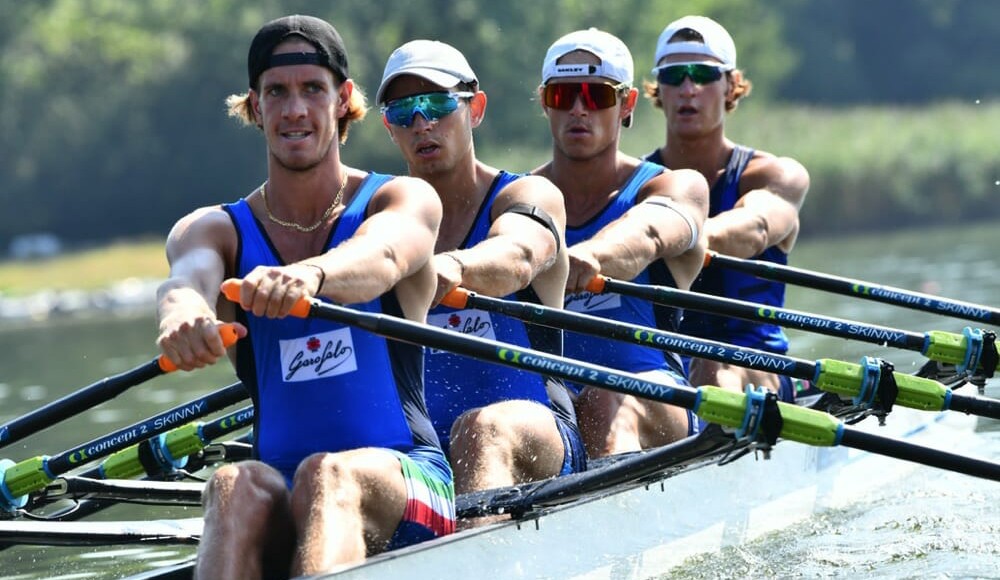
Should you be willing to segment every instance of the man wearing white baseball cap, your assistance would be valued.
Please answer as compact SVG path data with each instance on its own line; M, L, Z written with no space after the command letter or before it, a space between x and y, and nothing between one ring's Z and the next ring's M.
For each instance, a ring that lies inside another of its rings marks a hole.
M432 261L437 273L438 288L434 303L459 286L485 295L562 306L568 263L564 240L565 214L561 194L547 179L505 172L476 159L472 131L483 121L487 100L462 52L439 41L415 40L398 47L389 57L376 98L382 109L384 123L407 164L410 176L423 178L435 188L443 205L443 218ZM450 453L458 493L512 485L583 470L587 462L570 395L561 381L428 348L425 355L425 387L428 410L443 447ZM496 313L437 305L430 310L427 321L432 325L561 355L561 332L531 325Z
M566 238L570 261L565 308L632 324L676 330L681 319L678 310L615 294L592 294L584 289L596 275L687 289L700 270L704 251L700 234L707 209L707 186L704 178L690 170L671 171L618 151L621 128L630 124L638 93L633 86L633 60L626 46L614 35L591 28L564 35L550 47L543 61L540 95L553 139L553 159L533 172L553 181L564 194L567 216ZM577 414L589 455L593 457L663 445L692 433L697 427L697 419L685 409L591 387L578 388ZM679 357L654 349L567 332L563 343L567 356L635 373L665 384L688 385Z
M809 186L809 174L797 161L740 145L726 139L724 127L726 115L735 109L739 100L750 93L751 83L736 66L736 50L732 38L720 24L704 16L686 16L666 26L655 45L656 83L646 83L646 94L663 113L666 120L666 144L644 158L672 169L690 168L698 170L711 184L709 219L704 223L708 249L724 254L785 264L799 232L798 214ZM789 343L780 327L692 312L686 312L681 329L683 333L778 353L786 353ZM709 265L692 285L692 290L780 307L784 301L784 285ZM793 400L796 389L789 378L700 359L691 359L689 371L692 384L712 384L739 391L747 384L769 387L785 400Z

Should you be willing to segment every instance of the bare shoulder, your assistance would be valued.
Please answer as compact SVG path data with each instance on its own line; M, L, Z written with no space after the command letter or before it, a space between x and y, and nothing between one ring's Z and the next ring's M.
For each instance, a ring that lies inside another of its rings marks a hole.
M699 172L688 169L671 170L667 169L647 182L640 193L640 199L655 195L664 196L675 202L703 208L707 211L709 190L707 182Z
M231 247L235 248L237 236L235 226L229 214L220 206L209 206L197 209L186 215L177 221L168 235L167 247L169 252L172 248L178 250L193 247L215 247L221 250Z
M564 203L560 190L550 181L546 178L538 175L525 175L512 182L503 189L498 196L494 211L501 213L511 206L517 203L522 203L539 207L554 217L563 216L565 212Z
M748 164L740 180L741 193L762 189L770 191L797 206L801 205L808 190L810 181L808 172L802 164L790 157L779 157L766 152L758 151Z
M376 191L370 203L371 213L389 209L400 211L410 211L430 217L437 216L437 220L440 221L441 207L440 201L432 186L422 179L406 176L394 176Z

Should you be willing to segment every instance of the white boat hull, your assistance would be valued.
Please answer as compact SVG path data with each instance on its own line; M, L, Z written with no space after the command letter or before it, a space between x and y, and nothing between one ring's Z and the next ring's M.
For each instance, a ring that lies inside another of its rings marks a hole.
M635 580L658 577L690 556L718 551L727 546L739 545L806 519L821 510L844 505L862 498L867 492L892 483L916 468L911 463L841 448L815 448L784 441L776 447L771 460L755 460L752 454L723 467L710 462L653 484L614 490L602 496L542 511L537 517L516 523L504 522L466 531L417 546L374 557L362 564L322 577L339 579L434 578L458 567L463 577L499 579ZM886 428L879 428L871 417L858 426L941 449L955 449L974 427L976 418L958 415L932 415L896 408Z

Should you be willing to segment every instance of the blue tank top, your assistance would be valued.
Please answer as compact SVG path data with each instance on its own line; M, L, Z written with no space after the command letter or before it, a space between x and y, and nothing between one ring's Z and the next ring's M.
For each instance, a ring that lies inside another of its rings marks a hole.
M249 335L237 345L237 374L251 394L256 409L254 430L256 457L281 471L289 481L302 459L315 452L334 452L364 447L381 447L407 452L418 446L439 446L423 400L421 347L387 340L372 333L332 321L314 318L267 319L238 309L238 319L248 327ZM258 265L280 266L284 263L245 199L223 206L233 220L239 237L236 277L243 277ZM371 197L391 176L369 173L334 226L325 248L332 249L353 235L364 220ZM402 311L393 290L374 300L350 306L356 310L402 316Z
M686 377L678 355L655 349L566 331L564 342L566 356L630 372L639 372L668 368ZM614 320L674 332L678 331L681 314L679 309L654 305L648 301L612 293L593 294L587 291L566 296L564 308ZM567 247L592 238L603 228L620 217L635 205L638 192L646 182L663 172L663 166L643 162L633 173L615 198L602 210L588 222L578 227L567 227L566 238ZM631 281L640 284L652 284L677 287L665 261L657 259Z
M781 354L787 352L788 344L787 338L781 327L733 318L716 316L699 312L690 311L685 314L681 327L682 332L702 338L711 339ZM783 307L785 287L783 283L764 280L748 274L711 265L703 269L691 287L692 291L778 307ZM754 154L753 150L737 144L731 155L724 173L711 188L709 218L734 207L740 197L739 188L740 177ZM753 258L783 265L787 264L787 254L773 246ZM650 161L663 163L658 149L645 158Z
M431 418L444 449L448 448L450 430L455 420L465 411L505 400L532 400L547 406L565 419L575 423L575 413L564 387L559 381L533 373L488 363L442 351L426 349L425 365L426 401ZM561 355L561 332L550 328L531 325L510 317L477 309L455 309L440 304L429 312L427 319L429 325ZM522 176L501 171L493 182L460 249L470 248L485 240L492 224L491 216L493 205L499 193L504 187ZM538 297L530 287L503 298L539 303Z

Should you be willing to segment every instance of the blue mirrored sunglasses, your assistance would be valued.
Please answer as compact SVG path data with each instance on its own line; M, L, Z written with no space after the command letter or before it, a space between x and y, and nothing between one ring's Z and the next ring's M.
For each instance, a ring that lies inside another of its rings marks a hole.
M702 85L714 82L718 80L722 77L724 71L723 67L706 64L674 64L672 65L665 65L655 69L659 83L674 86L680 86L683 82L685 77L689 77L696 84Z
M459 99L474 97L474 92L436 92L416 95L393 100L382 107L381 111L388 123L402 127L411 127L415 115L420 114L428 121L435 121L455 111L459 105Z

